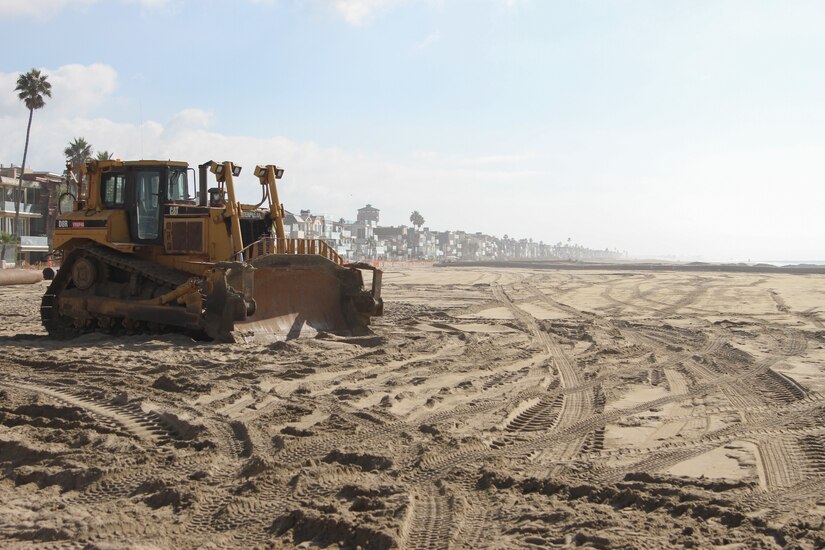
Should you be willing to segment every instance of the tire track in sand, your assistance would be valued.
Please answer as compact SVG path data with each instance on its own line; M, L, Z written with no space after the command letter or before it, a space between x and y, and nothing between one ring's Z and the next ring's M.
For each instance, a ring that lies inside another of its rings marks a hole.
M83 409L96 418L110 425L114 424L138 439L156 445L161 445L169 442L171 438L169 433L157 418L134 407L122 406L102 402L81 394L77 390L71 391L67 389L26 380L0 380L0 385L25 391L44 395L69 405Z
M411 509L409 513L408 524L402 535L402 547L417 550L444 550L449 549L455 511L454 499L432 484L426 484L413 490L411 497Z

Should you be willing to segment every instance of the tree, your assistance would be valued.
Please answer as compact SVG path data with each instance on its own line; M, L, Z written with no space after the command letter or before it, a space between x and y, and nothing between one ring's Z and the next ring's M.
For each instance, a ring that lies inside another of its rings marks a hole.
M8 233L0 231L0 265L2 265L2 262L5 258L5 256L7 245L16 243L16 237Z
M412 212L409 219L411 223L415 226L420 229L420 228L425 222L424 218L417 210Z
M67 162L73 165L80 165L91 159L93 154L92 147L83 137L75 137L64 150L64 154L67 160Z
M25 106L29 109L29 113L23 157L15 202L15 219L12 231L20 235L19 219L20 201L22 197L22 191L23 173L25 169L33 115L33 111L45 106L45 97L51 97L51 85L47 79L47 75L41 74L40 70L33 68L27 73L22 74L18 77L15 90L18 94L19 99L24 102Z
M96 160L110 160L114 159L114 154L105 150L103 151L99 151L96 155Z

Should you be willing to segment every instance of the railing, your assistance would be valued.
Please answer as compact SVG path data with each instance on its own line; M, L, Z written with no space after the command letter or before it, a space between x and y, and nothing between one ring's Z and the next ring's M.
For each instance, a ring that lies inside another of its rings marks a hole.
M264 237L244 248L242 252L244 259L251 259L269 254L306 255L320 255L339 265L344 265L345 261L329 244L320 239L297 239L293 238L277 239L270 237Z
M43 247L48 248L48 238L45 236L20 236L20 243L21 247L37 247L41 248Z
M19 208L20 213L27 214L42 214L42 209L39 204L36 204L21 202ZM14 213L15 209L15 203L12 201L6 201L0 204L0 211L8 213Z

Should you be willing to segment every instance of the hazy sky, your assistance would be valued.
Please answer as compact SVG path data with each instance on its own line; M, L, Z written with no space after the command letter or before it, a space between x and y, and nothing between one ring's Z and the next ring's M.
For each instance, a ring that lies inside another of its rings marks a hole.
M280 191L285 206L354 219L355 209L369 202L381 209L382 224L406 224L413 208L421 211L431 228L476 231L555 242L569 238L586 246L626 249L631 255L734 260L825 258L825 2L755 1L345 0L0 0L0 19L4 20L0 57L0 163L21 163L27 111L12 92L19 72L42 67L53 82L53 100L35 114L29 164L36 169L63 170L62 149L77 135L123 159L233 160L244 166L242 199L258 202L258 187L251 175L255 163L275 163L287 169Z

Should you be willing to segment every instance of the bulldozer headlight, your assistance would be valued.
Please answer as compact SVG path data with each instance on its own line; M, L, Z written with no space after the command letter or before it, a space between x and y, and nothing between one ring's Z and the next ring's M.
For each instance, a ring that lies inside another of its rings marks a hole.
M241 166L234 166L233 164L232 170L232 174L236 177L240 175L242 168Z
M260 178L264 176L266 172L266 168L259 165L257 165L254 170L254 176Z
M216 164L215 167L214 172L219 175L222 174L223 174L224 169L224 165L222 164Z
M280 168L277 168L275 169L276 179L280 179L282 178L284 173L284 169Z

